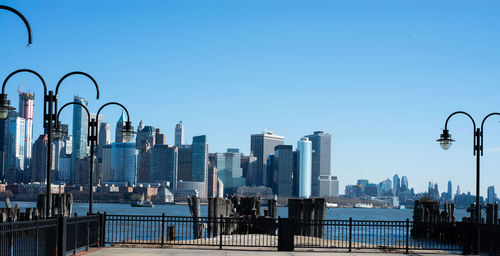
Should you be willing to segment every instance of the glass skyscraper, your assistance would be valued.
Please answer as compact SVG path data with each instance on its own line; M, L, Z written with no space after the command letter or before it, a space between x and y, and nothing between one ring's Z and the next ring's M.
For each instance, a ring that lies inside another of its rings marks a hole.
M155 145L151 151L150 164L150 176L151 182L162 182L169 181L171 189L177 189L178 169L178 149L177 147L164 144L164 145L159 144Z
M208 146L206 142L206 135L197 136L193 137L192 150L192 181L203 182L207 182L208 155Z
M284 144L284 137L280 136L269 131L265 130L262 134L255 134L251 135L251 148L250 155L256 158L256 161L252 162L247 175L249 180L250 185L259 185L270 186L270 176L267 169L267 157L274 154L275 148L276 146Z
M217 175L224 185L223 187L224 191L224 194L231 194L239 187L245 186L245 178L243 177L241 165L241 154L238 149L228 149L226 153L215 153L215 162L217 169Z
M111 166L114 177L114 182L126 183L130 186L136 183L137 157L137 152L135 143L113 143L111 151Z
M312 179L311 190L312 196L324 196L329 197L338 195L338 182L331 169L332 145L332 136L329 134L322 131L316 131L311 135L305 136L311 141L313 153L312 158Z
M73 126L72 133L73 131L72 144L72 149L71 166L70 179L72 184L75 184L76 180L76 163L78 159L84 159L87 155L88 117L86 112L81 106L74 104L73 107ZM89 102L83 98L78 96L74 96L74 101L83 105L87 107Z
M312 144L307 137L303 137L297 144L297 149L299 156L299 197L305 198L309 198L311 196L312 170Z

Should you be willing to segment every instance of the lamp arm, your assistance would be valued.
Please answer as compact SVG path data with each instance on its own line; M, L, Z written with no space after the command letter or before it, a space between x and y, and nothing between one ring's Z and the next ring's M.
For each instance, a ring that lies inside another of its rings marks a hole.
M496 115L500 115L500 113L494 112L495 113L491 113L484 117L484 118L481 123L480 139L481 143L480 147L481 155L483 155L483 130L484 124L486 120L487 119L491 116Z
M451 117L457 114L463 114L469 117L473 124L473 144L475 149L476 143L476 139L475 141L476 135L476 124L474 120L471 115L463 111L457 111L448 116L447 120L446 118L445 126L445 130L447 130L447 126L449 121ZM473 154L475 155L475 150L473 150Z

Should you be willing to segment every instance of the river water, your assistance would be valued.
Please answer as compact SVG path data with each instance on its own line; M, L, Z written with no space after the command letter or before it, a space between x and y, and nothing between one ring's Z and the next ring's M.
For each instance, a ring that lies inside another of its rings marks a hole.
M413 210L411 209L383 209L343 208L328 208L326 212L326 219L342 220L346 220L351 217L355 220L383 220L402 221L408 219L412 220ZM132 207L128 204L94 203L94 212L105 212L113 215L117 214L122 215L143 215L158 216L163 213L167 216L191 216L188 205L155 205L154 208L140 208ZM86 215L88 208L88 203L73 203L73 213L77 213L79 215ZM26 208L36 206L36 202L12 202L12 205L17 204L22 211ZM468 213L463 209L455 209L455 215L457 220L461 220ZM287 207L278 207L278 216L285 218L288 216L288 211ZM201 216L207 216L208 207L203 205L201 207ZM262 209L266 208L264 205Z

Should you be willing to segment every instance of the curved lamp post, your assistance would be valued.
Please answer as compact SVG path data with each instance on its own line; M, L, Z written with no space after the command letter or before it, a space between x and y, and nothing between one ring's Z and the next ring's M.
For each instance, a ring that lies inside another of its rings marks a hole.
M6 10L12 12L21 18L25 24L28 31L28 42L27 46L29 46L31 43L32 45L32 33L30 25L28 21L20 12L15 9L8 6L2 5L0 5L0 9Z
M117 102L111 102L107 103L100 107L96 115L96 118L91 119L90 114L87 108L83 105L79 103L75 102L70 102L61 107L57 114L56 121L56 125L53 131L54 139L58 140L62 139L64 135L62 129L59 119L60 114L63 109L68 106L74 104L82 106L86 111L88 115L88 144L90 144L90 161L89 184L89 213L92 214L93 212L93 174L94 164L93 162L95 153L94 147L97 142L98 138L98 126L97 119L102 109L107 106L112 105L117 105L123 108L127 115L127 120L122 128L122 132L124 141L127 142L132 139L135 132L131 123L129 113L127 109L121 104Z
M447 128L448 122L452 116L458 114L462 114L468 116L472 122L473 126L473 153L476 157L476 214L475 223L480 225L481 219L480 196L480 158L483 154L483 138L484 124L486 120L491 116L496 115L500 115L500 113L491 113L484 117L484 119L482 120L480 128L477 128L474 120L471 115L462 111L458 111L453 113L446 119L445 126L443 132L437 142L439 142L441 146L444 150L448 150L451 146L454 141L451 137ZM479 227L477 230L477 252L479 252L479 244L480 240L479 233Z
M55 95L53 91L47 91L46 83L45 82L41 75L34 71L29 69L20 69L9 74L2 84L2 92L0 95L0 119L5 119L8 117L9 111L15 109L10 106L10 102L5 91L5 87L9 79L13 77L16 74L23 72L34 74L41 80L44 87L44 116L43 120L45 132L48 136L47 156L46 179L46 217L50 217L51 215L52 198L51 194L51 174L52 142L52 127L54 123L57 112L57 96L59 87L64 80L70 76L75 75L82 75L88 77L95 85L97 92L97 99L99 99L99 88L97 83L93 77L86 73L79 71L72 72L64 75L57 84Z

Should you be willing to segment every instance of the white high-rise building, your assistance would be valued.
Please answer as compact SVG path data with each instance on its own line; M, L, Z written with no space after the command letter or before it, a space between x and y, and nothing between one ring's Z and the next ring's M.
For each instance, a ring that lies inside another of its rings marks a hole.
M303 137L297 144L297 149L299 156L299 197L304 198L309 198L311 195L312 170L312 144L307 137Z
M179 147L180 146L184 144L184 128L181 120L177 125L176 123L175 132L175 146Z

